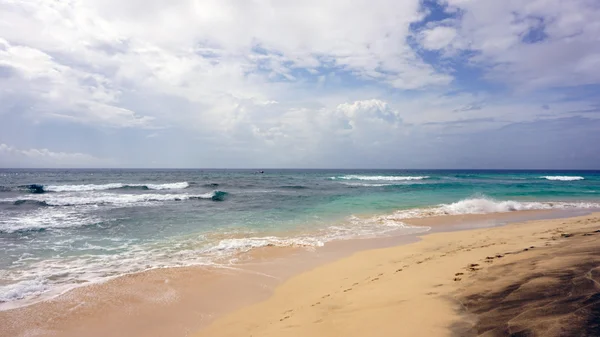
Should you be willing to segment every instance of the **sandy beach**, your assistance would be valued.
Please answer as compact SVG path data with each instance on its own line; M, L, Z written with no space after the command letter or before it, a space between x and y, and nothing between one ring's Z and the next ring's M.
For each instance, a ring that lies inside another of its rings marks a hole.
M160 269L118 278L109 282L76 289L52 300L16 309L0 311L0 336L343 336L499 336L508 335L573 336L598 335L600 263L600 213L578 217L513 223L505 226L464 230L456 225L504 217L500 215L448 217L440 223L440 219L416 219L408 222L415 225L441 225L415 243L414 236L376 241L358 240L361 250L347 257L349 241L317 252L309 252L300 248L266 248L253 253L255 262L238 269L229 270L200 268Z
M600 252L599 243L600 213L576 218L535 221L493 228L427 235L418 243L380 250L365 251L293 278L277 289L274 296L262 303L245 308L217 321L195 336L462 336L475 335L496 336L509 335L530 336L598 336L598 327Z

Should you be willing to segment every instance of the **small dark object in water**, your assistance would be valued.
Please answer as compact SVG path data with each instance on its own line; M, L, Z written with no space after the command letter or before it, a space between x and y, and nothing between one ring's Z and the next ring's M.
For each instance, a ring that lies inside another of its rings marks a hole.
M216 191L212 194L214 195L210 198L214 201L224 201L228 195L228 193L226 192L220 191Z
M41 194L45 192L43 186L44 185L34 184L30 184L32 185L27 185L27 190L28 188L29 192L36 194Z

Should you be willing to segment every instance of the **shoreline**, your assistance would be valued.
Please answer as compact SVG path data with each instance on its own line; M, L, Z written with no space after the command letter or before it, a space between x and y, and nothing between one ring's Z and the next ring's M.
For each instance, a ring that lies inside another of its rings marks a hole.
M367 335L382 336L400 335L415 336L496 336L513 335L571 336L599 335L598 314L600 307L600 212L583 216L550 220L537 220L498 227L451 232L441 232L425 235L421 241L409 245L359 252L349 257L296 276L281 285L268 300L239 310L218 320L193 336L363 336Z
M406 219L407 224L423 226L429 223L434 229L430 232L372 239L361 239L332 242L314 252L309 252L302 248L265 247L252 251L252 261L245 263L243 268L228 269L204 267L188 267L157 269L123 276L100 284L94 284L74 289L53 299L24 307L0 312L0 325L10 327L0 332L0 336L18 336L34 328L35 335L41 336L60 331L59 336L75 336L81 332L81 320L85 320L86 336L116 335L139 336L159 335L166 333L173 335L192 335L203 328L207 328L245 308L270 301L279 288L297 277L367 252L410 246L421 238L455 231L468 232L474 227L482 228L546 217L572 216L590 211L569 212L561 211L523 211L480 215L444 216L442 222L439 218ZM129 327L115 326L110 333L102 323L107 320L114 323L123 321L123 313L133 319L152 318L160 325L165 324L170 325L167 331L153 328L154 324L133 324ZM39 318L33 325L22 321L33 315ZM49 314L58 310L68 313L54 316ZM470 219L473 223L464 227ZM224 299L223 292L229 289ZM210 304L198 305L198 302ZM245 282L239 283L241 277Z

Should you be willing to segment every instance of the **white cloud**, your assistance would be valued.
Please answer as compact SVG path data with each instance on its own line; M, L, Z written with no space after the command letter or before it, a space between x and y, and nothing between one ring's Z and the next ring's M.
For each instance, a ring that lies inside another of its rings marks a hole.
M5 79L0 78L0 96L7 100L16 94L31 98L31 110L38 112L38 117L56 117L120 127L147 127L153 118L146 116L142 117L127 109L117 106L119 93L113 86L110 80L101 74L81 71L56 62L51 56L37 49L24 46L15 46L0 37L0 67L10 70L10 74L15 75Z
M595 1L583 0L551 0L517 1L473 0L469 1L445 0L451 13L460 12L459 19L455 20L455 27L458 32L455 42L449 47L457 47L477 53L470 61L485 68L489 79L504 82L510 85L530 90L535 89L593 84L600 82L600 74L597 70L600 52L600 8Z
M457 34L455 29L451 27L439 26L421 32L421 44L427 49L433 50L437 50L445 48L449 46L455 38Z
M557 103L558 97L498 95L483 88L467 89L480 83L476 75L459 73L466 65L481 68L487 80L514 88L535 90L600 82L599 8L590 1L440 0L455 17L438 22L422 22L427 11L420 0L245 1L223 0L142 1L90 0L0 0L0 117L7 121L12 113L24 119L10 118L13 125L27 125L32 135L50 119L87 124L86 128L101 129L92 141L136 152L161 143L170 135L200 138L203 152L235 158L240 152L252 157L285 161L292 152L301 159L356 151L356 155L367 155L378 149L380 156L418 133L421 138L433 132L458 134L540 119L563 118L566 111L590 111L593 100ZM32 136L17 135L0 139L11 144L31 144ZM422 54L440 54L441 62L431 65ZM49 132L38 138L43 146L54 136ZM55 123L57 130L69 129L74 123ZM135 149L129 142L138 138L142 139ZM550 104L553 109L542 109L542 104ZM157 161L166 154L157 152Z
M20 149L0 142L0 161L4 167L10 166L15 167L104 167L116 164L112 159L101 159L88 154L81 153L55 152L45 148L39 149L32 148L28 149Z
M31 102L26 112L32 119L59 118L100 126L149 128L174 126L199 130L231 130L252 109L266 102L295 102L286 108L302 109L320 99L313 94L317 83L312 83L310 78L338 73L348 74L350 81L363 81L399 89L420 89L449 85L452 75L440 71L423 61L407 43L411 24L423 19L419 0L387 0L375 3L366 0L304 1L203 1L187 0L174 3L161 1L70 0L58 2L51 0L5 1L0 3L3 18L0 22L0 66L5 67L11 76L0 79L3 98ZM188 105L186 109L170 108L160 101L180 99Z

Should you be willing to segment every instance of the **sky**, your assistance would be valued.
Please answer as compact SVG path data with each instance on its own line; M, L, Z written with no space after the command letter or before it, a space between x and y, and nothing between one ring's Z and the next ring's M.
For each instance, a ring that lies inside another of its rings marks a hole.
M600 2L596 0L197 0L0 0L0 167L247 168L507 168L600 169Z

